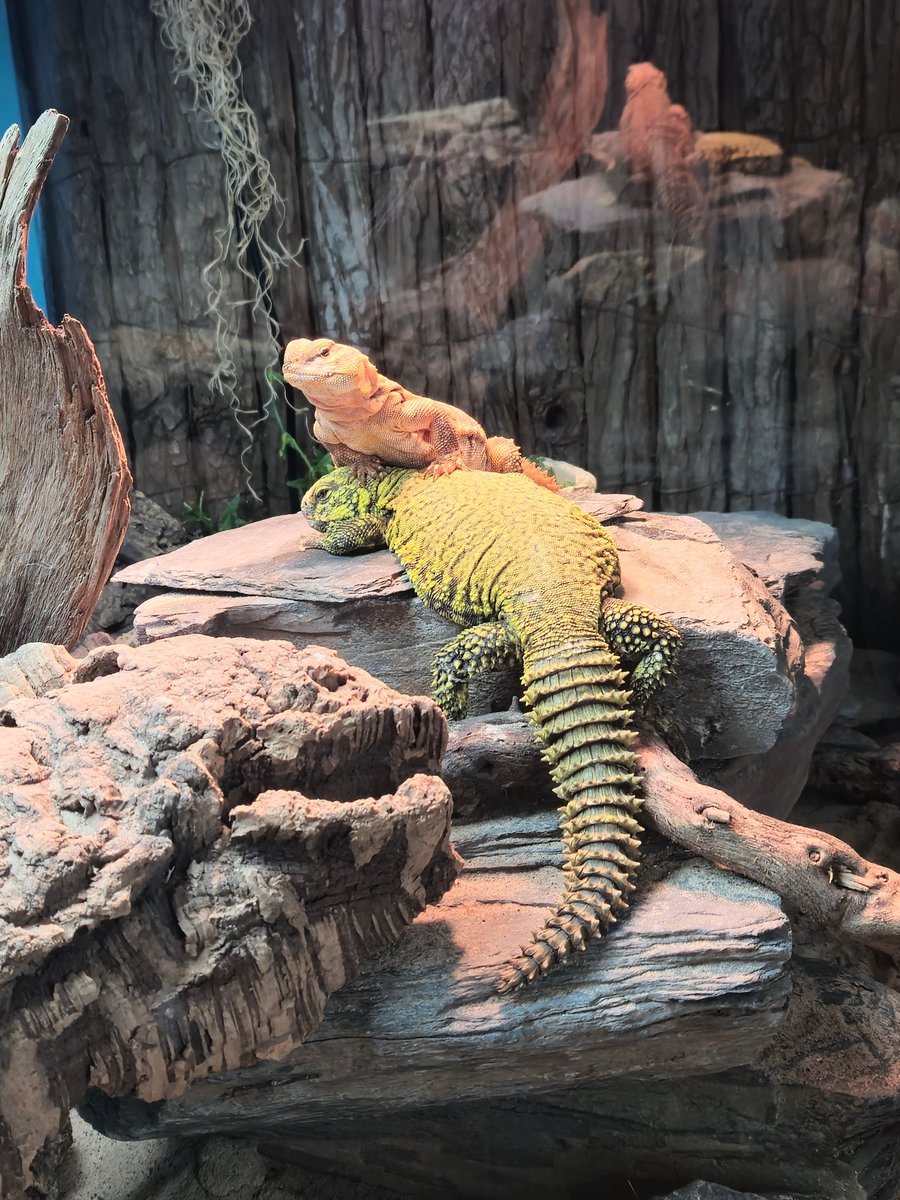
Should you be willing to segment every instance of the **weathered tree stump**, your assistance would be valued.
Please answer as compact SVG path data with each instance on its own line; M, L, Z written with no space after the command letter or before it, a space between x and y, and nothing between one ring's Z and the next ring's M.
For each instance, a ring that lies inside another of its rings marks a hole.
M67 682L44 696L27 695L36 673L14 668L0 728L0 1053L4 1065L0 1104L0 1196L18 1197L31 1180L32 1165L66 1122L68 1110L92 1087L155 1101L178 1095L194 1078L287 1055L320 1023L327 997L357 972L363 959L391 943L420 909L447 889L459 865L449 846L450 796L435 774L446 735L442 714L428 699L403 697L319 647L301 652L284 643L192 637L138 649L109 646L66 668Z
M72 646L81 635L110 572L128 523L130 478L122 442L107 398L100 366L89 337L80 323L67 315L58 328L51 326L34 302L25 281L25 257L30 223L40 191L66 130L68 118L49 110L37 121L19 150L17 126L10 127L0 141L0 475L4 481L0 494L0 655L26 642L43 641Z

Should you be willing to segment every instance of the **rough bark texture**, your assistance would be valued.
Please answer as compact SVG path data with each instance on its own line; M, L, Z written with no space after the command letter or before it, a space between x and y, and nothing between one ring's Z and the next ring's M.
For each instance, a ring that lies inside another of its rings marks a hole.
M900 130L893 51L900 29L900 0L758 0L749 13L731 0L609 0L600 16L589 0L493 0L462 13L454 0L266 0L240 50L246 94L260 119L262 141L285 199L288 244L307 236L305 267L275 280L276 309L286 336L319 332L359 341L389 377L471 410L494 433L514 433L526 446L578 461L596 473L603 488L631 490L668 509L768 507L838 525L851 629L863 643L896 643L900 540L896 487L898 345L895 326ZM35 0L10 6L18 70L34 114L51 101L78 116L45 202L55 300L90 323L126 433L139 487L175 511L184 499L226 500L241 489L240 436L206 386L215 352L199 274L226 211L222 171L204 122L186 113L189 85L172 83L172 61L145 2ZM706 191L699 234L685 240L639 186L617 195L606 142L621 117L628 65L652 60L698 131L740 131L773 139L785 153L765 175L752 158L700 176ZM272 513L285 510L297 464L281 462L272 421L258 430L252 460ZM237 388L248 408L262 403L262 354L249 320L243 317ZM571 188L589 187L573 208ZM231 296L246 297L236 273Z
M450 796L434 772L445 742L445 722L429 700L401 696L319 647L301 652L284 643L190 637L139 649L108 647L66 667L66 682L47 695L28 695L40 687L35 669L9 671L19 695L4 698L0 734L3 792L0 821L0 1052L4 1067L0 1107L0 1195L18 1197L74 1104L92 1087L153 1101L178 1095L194 1078L289 1054L321 1020L326 999L450 884L459 864L449 845ZM383 790L382 799L356 799Z
M121 438L107 398L99 362L83 325L68 316L54 328L35 305L25 279L25 256L30 222L43 185L69 124L67 118L51 110L42 115L19 148L17 126L8 129L0 144L0 499L0 655L36 639L72 646L82 634L114 561L128 521L130 477Z
M777 891L791 911L800 913L848 940L857 941L895 956L900 955L900 874L866 860L843 841L816 830L787 824L745 809L719 790L700 784L686 765L680 762L656 739L638 756L644 773L645 813L654 827L671 840L749 878L763 880Z
M813 744L837 711L846 685L849 644L825 596L834 580L833 532L823 525L756 514L729 518L723 525L723 542L696 518L639 513L634 498L584 495L577 502L606 522L621 554L624 596L666 616L679 627L685 642L677 676L667 687L667 701L682 724L691 755L709 760L717 782L740 799L781 815L789 811L805 780ZM136 613L137 636L148 641L187 632L287 637L299 643L313 637L406 693L429 690L431 656L457 629L415 600L395 558L386 551L344 559L299 548L310 532L300 516L269 519L252 527L217 535L119 572L117 581L180 589L144 603ZM513 672L481 681L473 691L473 713L507 708L518 687ZM463 780L451 758L455 795L465 812L474 792L490 803L490 775L479 777L480 747ZM545 777L528 755L515 782L530 795L543 789ZM776 595L796 606L808 595L811 612L805 615L803 637ZM728 551L727 540L772 585L768 588Z

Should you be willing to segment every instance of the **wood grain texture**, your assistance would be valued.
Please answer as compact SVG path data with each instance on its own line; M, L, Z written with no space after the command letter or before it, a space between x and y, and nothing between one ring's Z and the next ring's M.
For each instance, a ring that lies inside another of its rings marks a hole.
M66 131L69 119L52 110L42 114L19 149L19 130L13 125L0 142L0 399L0 529L0 654L32 641L49 641L71 646L80 638L113 564L128 521L130 477L121 438L108 401L99 362L83 325L68 316L55 328L35 305L24 274L29 227L40 192Z
M392 378L468 409L490 430L588 466L606 489L633 491L655 505L675 509L765 507L835 523L841 532L848 622L859 640L894 644L900 583L882 564L897 556L896 489L888 476L895 442L890 288L891 204L900 180L895 50L900 43L900 0L757 0L749 8L724 0L611 0L600 10L588 0L489 0L471 11L447 0L272 0L254 10L254 25L241 47L244 86L285 201L287 243L308 237L302 268L275 278L275 307L285 337L325 333L358 342ZM199 277L225 210L221 171L204 122L185 114L187 91L171 83L171 63L145 4L35 0L10 12L20 74L35 113L52 101L80 115L45 200L52 283L58 303L80 314L92 327L141 488L174 510L204 491L212 507L240 491L239 436L220 402L206 392L213 350ZM795 163L800 192L785 180L734 184L740 194L710 196L698 238L681 244L647 204L593 197L573 226L549 223L528 205L559 184L603 180L583 141L616 130L630 63L654 61L698 130L743 130L775 139ZM386 118L506 100L515 117L478 128L427 125L399 139ZM268 512L286 511L291 500L273 422L258 428L252 459ZM263 403L259 336L244 322L238 356L239 390L253 408ZM307 416L286 419L308 447Z

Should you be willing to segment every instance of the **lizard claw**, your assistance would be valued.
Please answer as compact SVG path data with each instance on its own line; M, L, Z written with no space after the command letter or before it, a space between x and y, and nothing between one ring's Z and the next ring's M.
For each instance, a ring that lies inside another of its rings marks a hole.
M348 464L348 469L357 483L364 485L368 484L384 470L384 464L377 459L372 458L368 460Z
M465 464L460 456L456 456L438 459L433 462L425 469L424 474L429 477L436 478L444 475L448 475L459 469L466 469Z

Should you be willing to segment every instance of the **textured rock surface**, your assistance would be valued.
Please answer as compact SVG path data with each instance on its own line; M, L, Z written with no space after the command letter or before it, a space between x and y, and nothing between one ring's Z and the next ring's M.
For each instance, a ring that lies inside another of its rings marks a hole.
M150 640L181 632L234 633L319 640L401 690L415 693L429 690L431 655L456 629L415 600L395 558L385 551L343 559L296 547L311 536L302 517L275 518L249 528L221 534L118 573L117 580L181 589L179 593L146 602L135 616L140 638ZM674 620L686 640L678 677L667 693L694 754L718 759L757 754L769 751L798 706L803 679L803 649L789 615L707 526L692 517L638 513L626 497L580 496L577 503L607 522L620 552L625 596ZM508 673L474 690L474 713L506 708L516 685Z
M25 644L10 654L0 658L0 704L15 698L37 696L66 683L79 662L62 646L38 642Z
M712 528L738 559L757 573L775 598L783 603L801 589L820 582L824 593L830 593L841 578L838 562L838 534L833 527L822 522L790 518L771 512L750 511L737 513L700 512L692 514Z
M540 1092L559 1083L646 1076L665 1078L716 1071L751 1059L769 1042L783 1015L789 987L790 929L776 897L764 888L695 860L645 887L628 918L599 944L522 994L503 998L493 991L499 969L555 901L563 885L556 813L542 813L454 826L454 841L467 865L451 891L420 918L396 948L330 1001L328 1019L301 1049L275 1071L264 1066L195 1085L182 1099L149 1108L126 1100L104 1110L112 1133L134 1136L172 1132L259 1131L263 1122L314 1121L340 1113L344 1117L424 1103L453 1102Z
M191 637L142 648L106 647L76 665L66 686L45 696L5 699L0 730L0 1048L5 1070L0 1105L0 1161L5 1194L18 1195L42 1146L64 1126L68 1108L91 1086L154 1100L179 1094L194 1077L288 1054L320 1022L327 996L354 974L365 957L389 944L421 908L446 890L458 867L449 845L450 794L434 774L446 736L443 717L428 700L401 696L319 647L301 652L287 644ZM379 800L356 797L390 791Z

